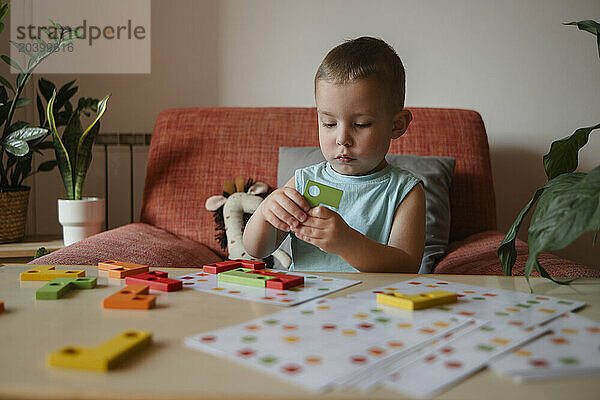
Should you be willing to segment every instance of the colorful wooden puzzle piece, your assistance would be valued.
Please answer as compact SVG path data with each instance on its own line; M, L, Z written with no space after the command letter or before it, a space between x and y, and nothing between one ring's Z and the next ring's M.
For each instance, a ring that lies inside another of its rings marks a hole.
M249 271L246 273L252 274L256 274L268 276L275 278L273 279L267 280L264 287L275 289L283 290L298 286L303 285L304 281L304 277L296 275L288 274L284 272L277 272L257 270L258 271Z
M203 266L203 272L205 273L216 274L239 268L245 268L249 269L256 270L264 269L266 266L265 262L261 261L247 260L237 259L208 264Z
M377 293L377 303L398 307L411 310L422 309L438 305L452 303L457 301L456 293L439 290L412 295L408 295L396 292Z
M97 278L93 277L76 277L72 278L56 278L51 281L36 291L36 299L59 299L67 292L74 289L90 289L96 287Z
M112 260L98 263L98 269L103 270L108 272L109 277L113 278L122 279L128 276L138 274L149 271L149 267L146 265L117 261Z
M163 291L174 291L182 289L182 280L168 279L168 273L160 271L152 271L145 273L139 274L126 277L126 284L139 285L148 285L152 289Z
M224 261L211 264L203 265L203 272L205 273L216 274L234 269L242 267L242 264L238 261L230 260L232 261Z
M308 179L303 195L309 204L311 208L319 206L321 204L325 204L338 209L343 193L343 191Z
M276 278L268 276L263 274L259 274L247 273L250 272L254 272L254 270L245 268L237 268L237 269L224 272L218 274L218 280L223 282L227 282L256 287L266 287L266 281Z
M149 293L149 286L145 285L129 285L103 300L103 308L116 309L150 309L155 307L156 296L147 294Z
M85 270L55 270L55 266L41 266L41 265L30 269L20 274L20 281L50 281L56 278L61 277L85 277Z
M241 259L237 259L233 261L235 261L239 262L243 268L251 269L256 270L262 270L266 268L266 263L262 261L248 260Z
M50 366L81 369L86 369L100 371L106 371L113 368L124 359L144 348L150 345L152 340L152 333L143 331L126 331L114 337L95 348L88 348L69 346L52 353L48 356L47 361Z

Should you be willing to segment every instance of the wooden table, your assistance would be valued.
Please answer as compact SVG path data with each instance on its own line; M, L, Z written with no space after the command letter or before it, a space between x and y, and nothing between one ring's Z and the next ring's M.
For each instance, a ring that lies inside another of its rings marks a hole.
M241 300L190 290L159 294L156 309L146 311L110 310L101 308L102 299L115 292L123 282L100 276L97 288L89 291L72 291L60 300L34 300L35 291L46 282L19 282L19 273L29 268L22 265L6 265L0 268L0 301L4 301L6 312L0 314L0 398L87 399L153 399L157 398L178 399L190 398L217 399L229 398L250 399L302 399L314 396L301 388L231 361L186 348L182 340L187 336L240 323L281 310L278 306ZM440 395L440 399L525 399L530 400L556 398L581 399L597 399L600 392L600 379L596 377L581 377L517 384L509 378L484 370ZM45 359L48 353L68 345L94 347L121 332L130 329L153 331L153 345L127 361L120 367L107 373L100 373L47 367ZM579 314L600 322L600 279L580 279L570 286L559 286L541 278L532 278L534 293L585 301L588 305ZM437 278L456 282L528 292L527 282L521 277L429 275ZM329 274L337 277L363 280L362 284L334 293L332 298L415 277L403 274ZM383 388L367 393L337 390L326 393L323 398L353 399L358 398L393 399L404 398L399 394ZM166 269L171 278L189 273L191 269ZM96 267L76 267L86 270L86 276L98 276Z

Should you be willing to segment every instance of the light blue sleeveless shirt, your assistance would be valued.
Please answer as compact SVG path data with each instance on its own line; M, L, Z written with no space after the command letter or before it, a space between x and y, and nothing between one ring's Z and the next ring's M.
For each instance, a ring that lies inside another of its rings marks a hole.
M421 181L408 171L389 165L377 172L368 175L354 176L338 174L327 161L304 168L295 171L295 185L298 192L303 193L308 179L342 190L343 194L338 209L326 206L339 213L348 225L374 241L384 244L388 243L390 233L395 212L398 206L409 192ZM350 272L360 272L337 255L324 252L317 247L299 239L291 233L291 243L293 263L289 270L304 271Z

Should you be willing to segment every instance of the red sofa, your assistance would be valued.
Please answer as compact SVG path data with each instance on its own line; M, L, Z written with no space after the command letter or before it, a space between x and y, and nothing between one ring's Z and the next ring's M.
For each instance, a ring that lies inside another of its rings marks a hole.
M37 264L63 264L84 265L110 259L146 264L158 267L189 267L217 261L226 257L215 238L215 226L212 213L204 209L207 197L222 193L223 182L239 175L252 178L276 187L278 147L318 146L316 110L312 108L185 108L166 110L160 113L155 124L150 147L140 223L131 224L98 234L33 261ZM477 112L457 109L411 108L414 119L405 135L392 143L391 153L455 157L456 164L450 196L452 216L449 253L437 265L433 272L447 274L503 274L495 251L504 236L496 230L496 210L487 136L481 116ZM554 276L600 276L600 272L545 253L540 258L542 265ZM519 254L514 270L514 274L523 274L527 247L520 240L516 245Z

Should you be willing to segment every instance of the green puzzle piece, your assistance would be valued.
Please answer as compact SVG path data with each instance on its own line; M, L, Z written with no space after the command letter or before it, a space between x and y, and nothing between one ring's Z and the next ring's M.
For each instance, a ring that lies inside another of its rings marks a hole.
M233 270L223 272L218 274L218 280L220 281L234 283L248 286L261 287L266 287L266 281L272 279L276 278L263 275L254 274L246 273L255 270L243 268L238 268Z
M36 291L36 299L60 299L67 291L74 289L90 289L96 287L97 278L93 277L75 277L71 278L67 277L60 277L54 279Z
M308 179L303 195L309 204L311 208L313 208L321 204L332 206L330 207L338 208L342 197L343 191Z

